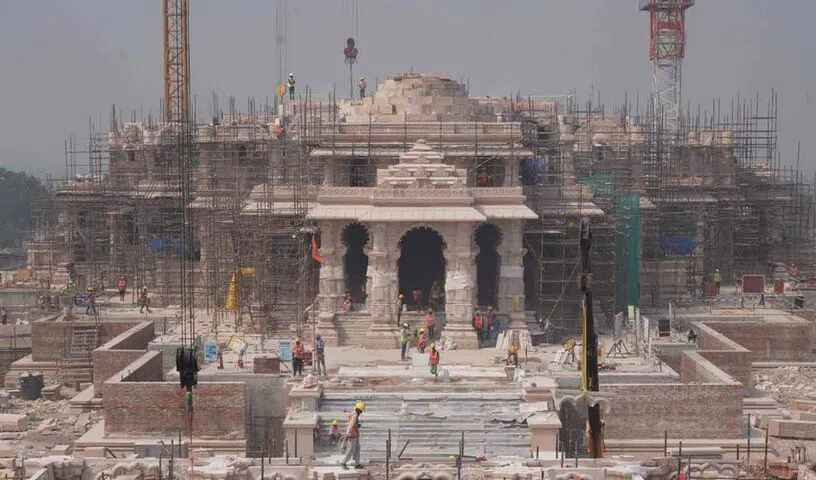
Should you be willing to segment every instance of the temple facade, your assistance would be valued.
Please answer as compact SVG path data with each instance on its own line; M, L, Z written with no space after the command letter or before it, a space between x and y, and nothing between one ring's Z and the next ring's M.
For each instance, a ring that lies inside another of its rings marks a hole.
M509 319L511 328L524 328L523 221L536 219L537 215L524 204L521 186L481 187L468 185L468 170L448 163L444 155L433 149L425 140L417 140L409 151L399 156L398 163L377 170L375 187L323 186L319 190L315 206L308 215L319 227L323 260L320 270L318 331L328 340L338 341L337 323L345 320L354 309L370 316L371 326L361 344L371 347L396 346L400 318L432 311L444 323L443 336L466 348L477 348L477 338L471 323L474 307L493 308Z

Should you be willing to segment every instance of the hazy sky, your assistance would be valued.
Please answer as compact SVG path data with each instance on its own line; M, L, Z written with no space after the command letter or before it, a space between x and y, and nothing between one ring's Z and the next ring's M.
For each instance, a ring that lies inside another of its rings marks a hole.
M359 0L359 71L372 79L405 70L441 72L469 79L474 95L557 94L575 90L581 97L599 89L604 103L620 103L625 92L644 98L649 92L648 15L637 10L637 0ZM85 137L90 116L106 125L111 106L157 112L161 93L161 0L0 0L0 165L40 173L63 174L63 139L71 133ZM782 94L781 146L786 159L792 158L795 139L803 141L803 152L811 152L808 169L816 169L816 36L813 28L816 0L700 0L687 14L688 42L684 73L684 98L709 105L713 96L725 101L737 93L766 95L773 87ZM223 97L235 95L243 106L250 95L260 99L270 96L277 76L273 0L191 0L192 89L207 103L213 90ZM309 84L315 91L348 90L342 51L345 39L353 30L348 0L290 0L288 70L295 72L301 85Z

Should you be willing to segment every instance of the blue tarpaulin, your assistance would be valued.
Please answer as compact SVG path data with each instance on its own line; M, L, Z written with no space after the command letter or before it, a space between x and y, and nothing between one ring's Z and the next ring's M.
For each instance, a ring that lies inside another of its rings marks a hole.
M669 255L678 255L687 256L692 254L697 245L697 242L685 236L676 236L662 235L660 238L660 245L664 254Z

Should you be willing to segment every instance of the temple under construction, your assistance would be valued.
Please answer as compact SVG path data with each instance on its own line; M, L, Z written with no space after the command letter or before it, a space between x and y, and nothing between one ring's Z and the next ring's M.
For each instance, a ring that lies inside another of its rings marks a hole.
M442 75L408 73L389 76L364 100L344 100L303 91L293 99L239 111L232 101L227 112L214 107L212 121L195 125L189 140L193 152L190 236L185 236L179 199L176 125L151 119L124 121L113 111L109 132L92 132L86 146L70 140L66 149L66 177L56 185L53 202L44 202L42 228L28 246L30 263L40 281L51 286L112 288L121 276L133 287L147 286L155 302L178 304L180 259L193 264L188 285L211 330L225 323L269 335L301 333L304 328L319 328L342 344L371 344L372 325L395 325L400 293L409 319L422 302L446 313L448 324L467 324L474 308L493 306L505 322L528 323L557 337L576 332L579 300L576 279L579 219L589 216L593 226L595 308L602 325L629 305L656 306L673 299L705 294L705 284L718 270L723 282L736 282L744 274L780 273L782 266L803 276L811 272L814 231L813 188L797 170L783 166L777 148L777 98L737 98L724 109L717 101L708 112L682 116L676 133L666 134L661 116L626 104L611 112L602 105L578 102L573 96L495 98L470 96L465 85ZM414 302L416 289L427 301Z

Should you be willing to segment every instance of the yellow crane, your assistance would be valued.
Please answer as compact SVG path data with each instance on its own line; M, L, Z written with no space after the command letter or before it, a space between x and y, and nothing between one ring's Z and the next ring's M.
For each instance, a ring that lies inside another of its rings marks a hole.
M163 55L164 91L164 122L181 124L189 120L190 108L190 62L189 39L189 0L162 0L163 8L164 32Z

